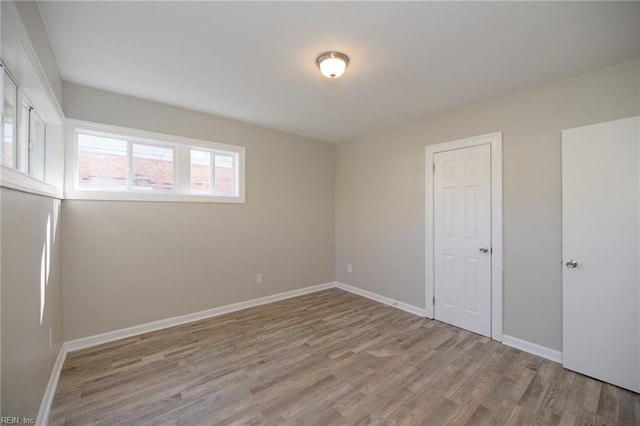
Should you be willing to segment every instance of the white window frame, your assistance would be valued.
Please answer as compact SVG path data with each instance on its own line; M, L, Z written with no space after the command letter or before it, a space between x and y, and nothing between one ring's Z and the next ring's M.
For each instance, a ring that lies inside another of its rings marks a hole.
M65 155L66 156L64 199L95 200L139 201L182 202L233 203L245 203L245 147L183 137L111 125L71 119L66 119ZM79 132L128 140L128 151L131 151L133 143L174 149L174 190L164 192L134 191L130 189L132 164L129 164L128 190L108 190L78 189L77 184L78 171L77 156L77 136ZM190 184L190 152L191 148L234 155L237 160L236 166L237 170L235 182L238 196L226 196L191 193Z
M39 115L25 93L24 88L13 75L6 65L0 59L0 84L4 84L5 74L17 87L16 106L16 120L14 132L13 165L0 163L0 186L17 190L62 199L62 191L46 181L46 130L47 124ZM37 114L45 127L45 144L41 147L43 156L43 177L39 178L32 175L29 169L29 151L31 124L29 117L31 111ZM4 86L0 90L2 97L1 102L4 103ZM25 117L24 111L26 107L27 113Z

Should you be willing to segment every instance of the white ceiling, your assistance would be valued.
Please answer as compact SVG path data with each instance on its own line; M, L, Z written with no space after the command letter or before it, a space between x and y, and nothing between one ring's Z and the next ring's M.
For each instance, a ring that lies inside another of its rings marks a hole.
M64 80L223 116L325 141L341 142L444 110L640 57L640 2L495 2L75 2L45 1L39 4ZM352 60L343 78L331 81L322 76L316 66L315 57L328 49L346 53Z

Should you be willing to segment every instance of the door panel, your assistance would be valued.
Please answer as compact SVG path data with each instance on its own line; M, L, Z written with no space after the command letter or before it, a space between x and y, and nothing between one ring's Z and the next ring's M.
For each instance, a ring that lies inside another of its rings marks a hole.
M563 131L562 141L563 221L563 365L567 368L637 392L640 391L640 323L638 315L639 305L639 193L639 121L637 117Z
M459 327L490 337L491 332L491 148L489 144L443 152L434 154L434 248L435 318ZM484 254L479 250L484 247L488 249Z

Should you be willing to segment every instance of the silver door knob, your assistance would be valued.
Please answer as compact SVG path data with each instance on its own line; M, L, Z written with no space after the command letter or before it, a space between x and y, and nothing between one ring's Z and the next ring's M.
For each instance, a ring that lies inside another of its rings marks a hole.
M483 247L479 248L479 251L482 253L488 253L489 251L490 250L486 247Z
M566 267L571 268L576 268L578 266L578 262L574 260L569 260L571 261L566 262Z

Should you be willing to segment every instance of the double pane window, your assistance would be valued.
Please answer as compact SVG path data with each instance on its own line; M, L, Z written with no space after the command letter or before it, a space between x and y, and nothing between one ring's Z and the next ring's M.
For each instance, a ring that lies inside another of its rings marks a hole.
M165 135L157 140L142 138L135 136L102 132L91 129L75 128L74 162L75 166L73 191L82 199L82 193L105 193L160 194L205 197L215 202L217 197L222 201L241 202L241 161L244 151L241 147L199 142L197 146L165 141L170 137ZM226 151L223 147L232 148Z
M46 125L21 89L3 65L0 69L1 85L0 83L2 101L0 105L0 164L19 171L41 181L45 181L45 157Z
M190 185L192 193L198 193L222 196L232 196L236 193L235 185L236 187L235 171L237 168L237 154L190 149L191 178Z

